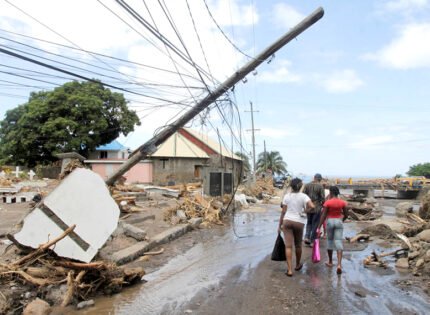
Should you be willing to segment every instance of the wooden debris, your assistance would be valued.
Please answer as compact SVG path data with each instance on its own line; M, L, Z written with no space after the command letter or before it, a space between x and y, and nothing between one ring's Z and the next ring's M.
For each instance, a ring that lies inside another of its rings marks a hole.
M46 243L41 245L35 250L23 257L9 264L0 264L0 278L3 283L9 283L11 285L18 280L22 283L39 288L51 285L56 286L67 282L67 290L60 305L65 306L80 300L85 300L100 293L107 294L111 294L119 292L123 286L127 286L141 280L144 273L143 269L126 269L118 267L114 264L101 261L86 263L77 262L69 259L58 257L50 248L70 233L75 227L74 225L70 227L61 235ZM154 255L158 253L153 252Z
M363 240L364 241L368 241L370 237L370 235L368 234L357 234L357 235L351 238L345 238L351 243L359 242Z
M409 249L412 249L412 245L409 240L408 237L407 237L404 235L400 234L396 234L396 236L406 244Z
M192 196L187 196L182 199L177 205L166 210L164 214L164 220L174 224L179 223L183 220L188 220L192 218L202 218L205 223L223 225L221 209L217 209L212 206L213 198L208 200L199 194ZM185 216L182 219L181 216Z
M363 262L365 266L376 266L386 268L388 267L387 263L383 261L379 255L374 251L372 251L372 254L364 259Z
M407 213L406 216L413 221L420 224L426 224L426 221L421 218L418 216L412 213Z

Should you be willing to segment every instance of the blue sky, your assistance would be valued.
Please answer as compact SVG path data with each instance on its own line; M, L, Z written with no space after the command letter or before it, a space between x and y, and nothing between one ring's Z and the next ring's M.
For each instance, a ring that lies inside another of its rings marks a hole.
M254 74L247 75L247 83L238 83L235 89L244 138L243 147L248 152L252 152L250 130L249 101L254 103L256 136L256 152L261 152L265 140L267 149L279 151L293 174L312 174L316 172L331 176L393 176L407 171L410 165L429 161L430 146L428 101L430 92L428 87L430 59L430 0L348 1L266 1L214 0L207 2L216 21L234 44L248 55L255 55L321 5L326 13L321 20L281 50L269 64L263 63ZM158 44L157 50L96 1L64 1L42 0L35 3L24 1L13 1L14 7L6 1L0 1L0 36L30 44L45 50L103 66L91 56L7 33L5 30L69 45L75 44L84 49L176 70ZM201 41L201 47L198 41L184 0L165 3L194 60L203 68L208 69L201 48L202 45L211 74L221 82L248 60L235 49L224 37L210 18L202 0L188 0ZM120 140L133 149L153 135L154 130L179 113L182 108L176 107L150 108L158 104L126 93L132 108L138 110L143 125L132 134ZM109 61L109 65L127 75L154 83L198 85L196 81L180 80L178 77ZM196 119L191 126L217 138L216 128L226 144L232 143L229 128L214 107L205 119ZM8 110L23 102L33 88L10 85L0 85L0 117ZM161 32L180 47L180 43L161 11L157 1L145 1ZM114 1L100 1L144 34L145 30L128 16ZM189 91L164 88L153 93L172 100L184 99ZM9 75L2 72L0 79L51 89L55 86ZM52 73L1 54L1 64ZM127 1L142 15L150 18L141 1ZM22 12L23 11L57 31L57 35ZM188 65L178 60L179 68L192 74ZM46 78L45 81L63 83L66 79ZM0 39L0 45L14 46L8 40ZM205 93L199 90L193 94L196 100ZM240 137L236 118L234 132ZM143 101L153 105L143 105L134 101ZM233 143L234 149L239 150L239 144ZM10 72L3 66L0 70ZM208 82L211 87L217 84Z

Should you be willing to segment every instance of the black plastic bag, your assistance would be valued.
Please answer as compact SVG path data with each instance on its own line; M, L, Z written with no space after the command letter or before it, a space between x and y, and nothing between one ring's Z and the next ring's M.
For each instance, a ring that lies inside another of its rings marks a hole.
M279 233L271 256L271 260L278 261L286 261L285 245L283 239Z

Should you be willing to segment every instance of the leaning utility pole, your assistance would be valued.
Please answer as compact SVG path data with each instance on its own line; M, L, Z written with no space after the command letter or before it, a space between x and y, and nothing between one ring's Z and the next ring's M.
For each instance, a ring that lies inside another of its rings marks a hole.
M255 145L255 131L258 130L254 128L254 120L253 113L259 111L254 111L253 108L253 104L254 103L250 102L250 111L244 111L246 112L250 112L251 114L251 128L253 128L246 131L251 131L252 135L252 141L253 155L252 153L253 161L253 173L252 178L253 182L255 182L256 176L256 164Z
M229 78L218 86L214 91L210 91L208 95L173 123L168 125L161 131L132 153L128 160L119 168L106 180L106 184L110 185L114 184L116 180L131 168L149 155L156 151L157 146L161 144L182 127L226 92L253 70L285 45L323 17L325 11L320 7L308 16L288 32L237 71Z

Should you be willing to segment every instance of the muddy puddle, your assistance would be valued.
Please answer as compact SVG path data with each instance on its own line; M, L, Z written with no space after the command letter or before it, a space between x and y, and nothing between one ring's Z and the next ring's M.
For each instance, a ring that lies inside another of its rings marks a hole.
M236 214L233 224L226 228L220 236L216 236L212 239L197 244L184 253L172 259L158 270L144 277L145 284L127 290L110 298L103 298L97 299L95 307L80 312L75 314L146 314L173 313L183 304L188 301L202 289L217 285L222 278L234 267L242 267L241 277L247 278L247 271L251 270L270 253L274 242L279 215L278 207L271 207L268 211L266 206L247 209L243 212Z
M96 306L82 311L75 314L183 314L188 301L202 291L217 287L229 274L234 268L240 268L241 272L237 282L243 281L252 276L252 271L271 253L276 235L277 224L279 217L279 207L274 205L263 205L236 214L233 224L225 228L220 234L196 244L188 250L172 259L158 270L145 276L146 283L127 290L109 298L100 298L96 300ZM368 269L363 266L362 261L374 249L379 252L388 250L387 244L373 242L366 246L347 247L344 256L344 273L339 277L324 266L325 252L323 246L322 251L323 261L318 264L306 263L301 274L296 279L299 285L323 292L329 288L332 293L332 298L336 299L343 314L427 314L429 310L429 301L427 296L418 290L411 289L404 290L395 285L396 280L407 279L409 275L399 273L394 266L394 260L387 259L390 263L389 269ZM346 227L344 236L352 236L362 228L362 223L348 223ZM394 215L394 204L390 203L385 208L389 217Z

